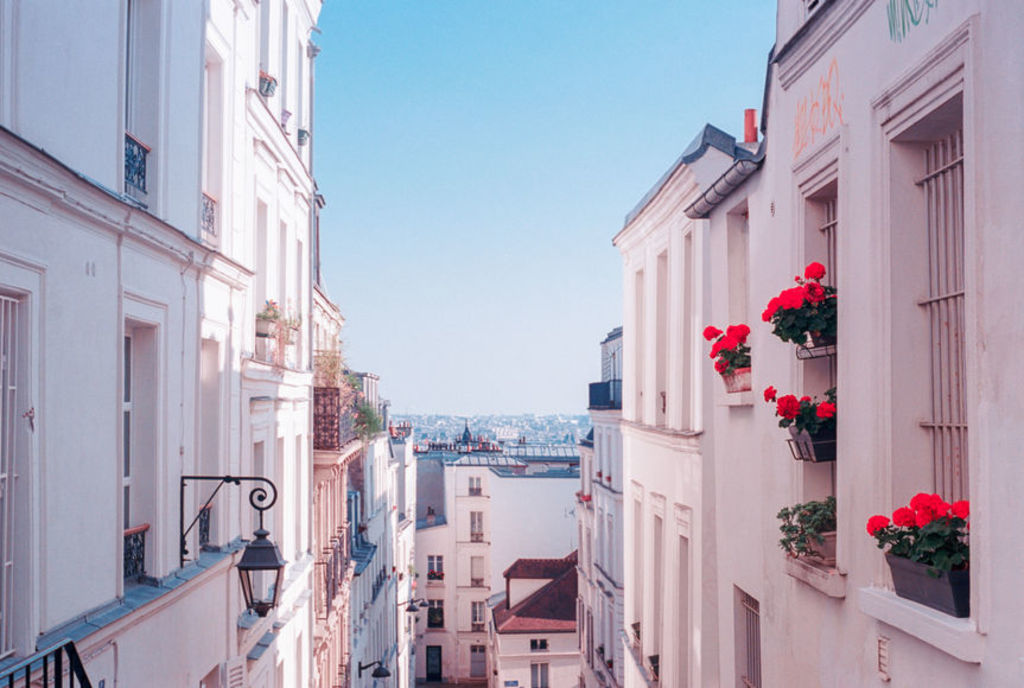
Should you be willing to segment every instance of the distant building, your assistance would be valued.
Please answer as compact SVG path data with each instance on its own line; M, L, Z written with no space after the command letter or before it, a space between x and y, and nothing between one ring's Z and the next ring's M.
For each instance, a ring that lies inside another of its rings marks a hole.
M590 411L593 427L588 437L580 442L580 490L577 494L577 511L579 535L579 609L578 620L581 640L580 671L582 684L587 688L623 685L623 648L619 638L623 622L623 487L621 419L621 371L622 327L617 327L601 343L602 381L590 384Z
M426 442L416 447L417 491L416 569L419 596L425 597L430 607L421 615L416 634L416 674L417 680L486 681L487 603L493 591L502 589L502 572L524 553L548 557L576 547L572 494L578 482L579 457L574 446L518 444L502 445L472 434L467 424L455 442Z
M577 551L561 559L518 559L504 572L505 592L492 608L488 647L490 667L489 686L496 688L514 687L527 688L566 688L577 685L579 676L579 643L577 633Z

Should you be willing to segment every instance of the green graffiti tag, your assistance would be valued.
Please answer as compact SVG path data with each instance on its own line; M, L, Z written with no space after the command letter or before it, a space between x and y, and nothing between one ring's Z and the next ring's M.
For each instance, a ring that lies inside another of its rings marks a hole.
M931 10L936 8L939 0L889 0L887 10L890 39L898 43L904 39L913 27L929 21Z

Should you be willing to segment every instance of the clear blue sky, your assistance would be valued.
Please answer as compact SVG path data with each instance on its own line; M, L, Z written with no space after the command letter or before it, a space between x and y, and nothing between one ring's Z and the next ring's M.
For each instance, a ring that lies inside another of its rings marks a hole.
M325 0L320 20L322 53L316 60L315 175L328 203L322 214L322 262L327 288L347 319L344 348L350 367L380 374L382 391L397 412L478 413L580 412L586 407L587 383L599 379L599 340L622 320L621 258L610 239L621 229L623 217L669 167L706 121L742 137L743 108L761 106L766 58L774 37L775 3L768 0L407 0Z

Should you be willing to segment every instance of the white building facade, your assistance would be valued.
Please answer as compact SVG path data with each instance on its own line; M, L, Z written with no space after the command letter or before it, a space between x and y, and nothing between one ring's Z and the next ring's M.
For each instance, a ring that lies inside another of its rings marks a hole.
M311 109L310 35L320 2L212 2L207 5L135 0L74 9L47 3L9 3L0 9L0 205L6 219L0 230L0 291L4 370L2 540L16 544L4 553L0 632L0 670L57 640L73 639L92 683L138 685L269 686L310 684L312 629L310 527L310 229L313 187L308 154L294 127L281 126L278 110L291 109L308 125ZM274 481L278 496L264 523L287 562L276 608L264 619L245 612L235 566L256 524L247 484L223 486L179 548L179 493L186 528L218 483L181 475L258 475ZM279 301L293 320L277 359L259 352L254 317L268 297ZM259 92L260 71L279 69L277 97ZM57 54L33 38L42 32L62 44ZM274 232L274 260L268 260L262 227Z
M622 328L615 328L601 343L602 381L590 384L589 407L593 428L591 436L580 442L580 489L576 496L579 537L579 607L577 618L580 640L580 674L583 684L589 688L607 685L620 686L623 682L623 648L620 638L623 625L624 595L623 562L623 486L621 422L621 370Z

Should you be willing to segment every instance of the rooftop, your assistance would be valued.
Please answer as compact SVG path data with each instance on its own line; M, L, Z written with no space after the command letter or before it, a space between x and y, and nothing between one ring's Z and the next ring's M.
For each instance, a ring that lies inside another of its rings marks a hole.
M547 575L514 576L525 578L553 578L549 582L509 609L499 604L493 611L494 622L497 633L572 632L576 631L576 610L577 590L576 551L562 559L519 559L507 570L505 575L519 566L531 572L542 571L552 573L554 577Z

